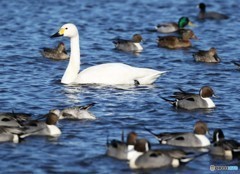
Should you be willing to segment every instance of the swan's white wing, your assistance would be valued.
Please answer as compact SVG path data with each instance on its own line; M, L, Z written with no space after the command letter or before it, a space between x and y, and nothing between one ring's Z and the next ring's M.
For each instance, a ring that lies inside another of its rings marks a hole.
M130 66L125 64L119 63L109 63L105 64L97 65L86 69L79 73L77 78L75 81L76 83L85 84L90 84L88 83L95 84L116 85L126 84L128 85L132 85L136 83L137 82L144 85L148 84L152 84L163 72L146 68L138 68Z

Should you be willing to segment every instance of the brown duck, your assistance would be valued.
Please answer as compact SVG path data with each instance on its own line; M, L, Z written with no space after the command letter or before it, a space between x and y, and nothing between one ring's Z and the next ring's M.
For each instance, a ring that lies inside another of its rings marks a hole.
M60 42L56 48L44 48L42 49L44 50L40 51L43 56L47 58L58 60L62 60L70 58L69 57L69 56L66 51L65 48L65 46L63 42Z
M180 29L179 32L181 36L180 37L174 36L170 36L158 37L157 42L159 47L164 47L172 49L183 48L191 47L191 43L189 39L198 39L192 30L188 29Z
M214 47L210 48L210 49L206 51L204 50L200 50L196 53L193 54L194 59L198 62L216 63L220 62L220 59L217 53L217 52L216 48L212 48Z

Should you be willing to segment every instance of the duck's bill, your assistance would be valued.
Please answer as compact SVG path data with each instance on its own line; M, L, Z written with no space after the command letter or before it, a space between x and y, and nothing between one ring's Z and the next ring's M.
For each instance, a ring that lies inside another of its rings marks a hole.
M199 40L199 39L195 34L194 36L193 34L192 39Z
M197 25L195 24L190 21L188 23L189 26L194 27Z
M49 37L51 38L63 36L63 34L61 34L58 32Z

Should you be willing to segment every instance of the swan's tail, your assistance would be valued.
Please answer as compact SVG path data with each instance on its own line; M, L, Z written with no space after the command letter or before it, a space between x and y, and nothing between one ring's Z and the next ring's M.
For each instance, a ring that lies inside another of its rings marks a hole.
M153 70L149 70L149 75L136 79L139 83L139 84L143 85L147 85L151 84L155 82L159 76L167 72L165 71L159 71Z

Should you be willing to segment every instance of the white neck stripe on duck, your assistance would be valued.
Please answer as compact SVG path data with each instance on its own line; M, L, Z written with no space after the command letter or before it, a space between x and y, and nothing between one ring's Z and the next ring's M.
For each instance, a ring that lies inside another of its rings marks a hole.
M208 109L209 108L214 108L215 106L215 105L211 98L205 98L201 97L202 99L206 101Z

